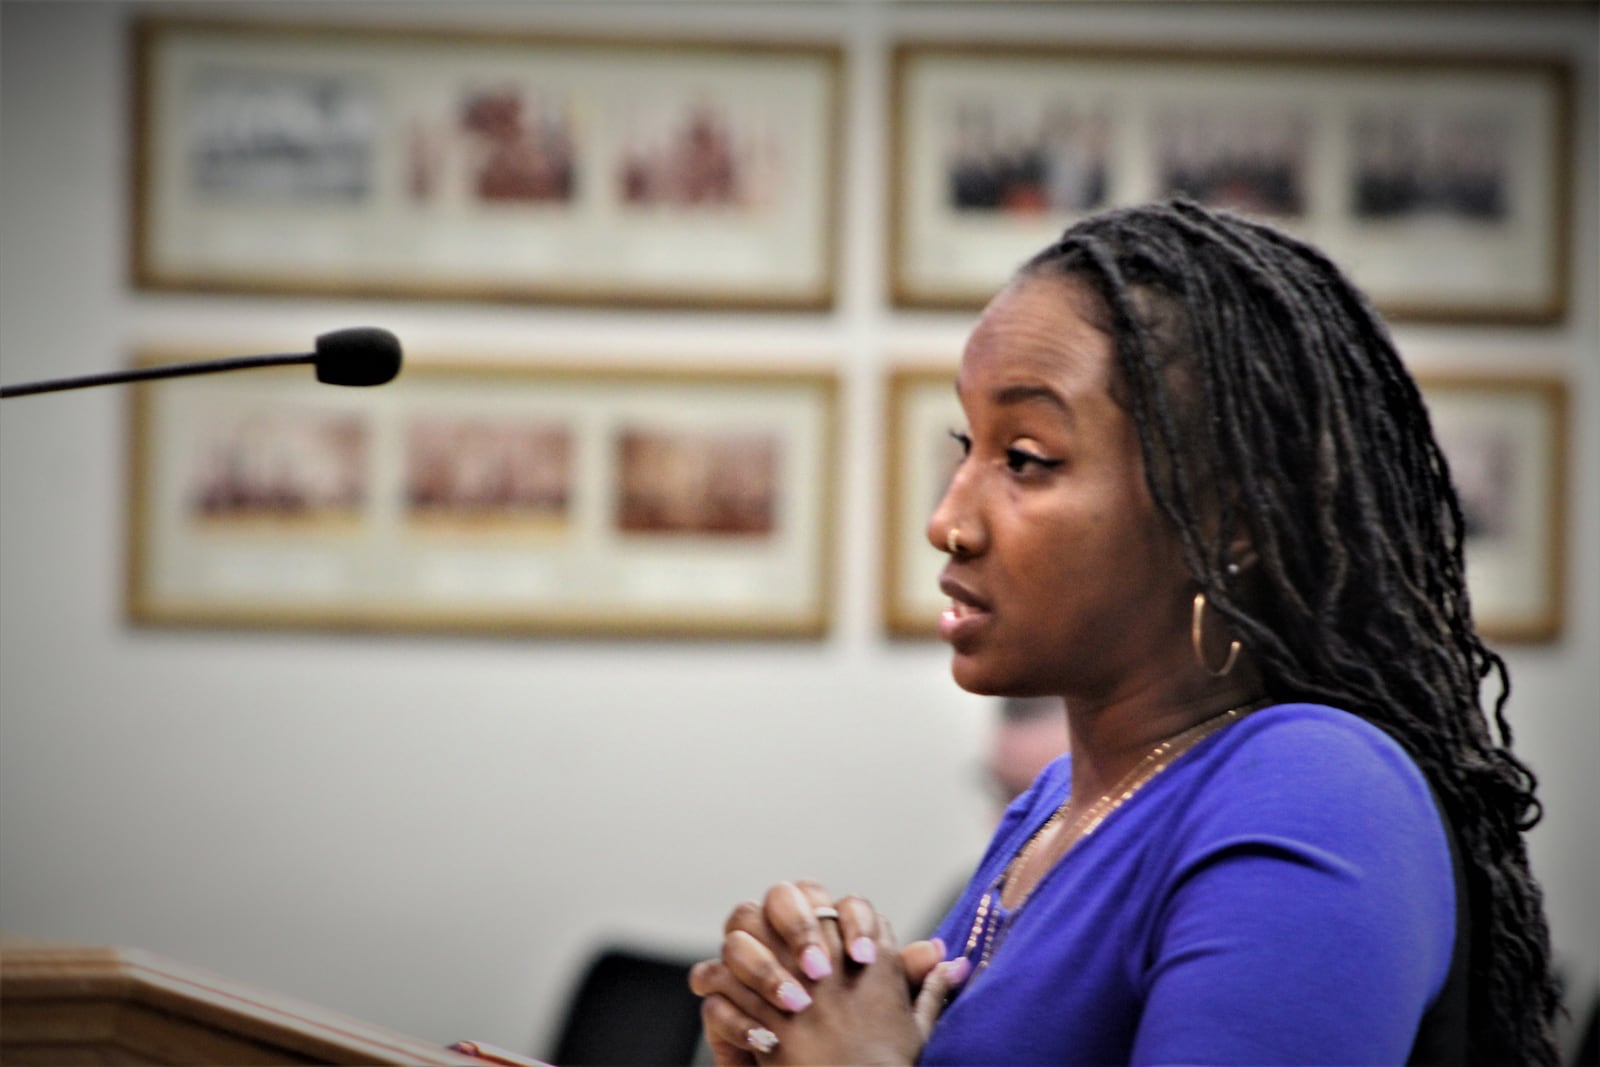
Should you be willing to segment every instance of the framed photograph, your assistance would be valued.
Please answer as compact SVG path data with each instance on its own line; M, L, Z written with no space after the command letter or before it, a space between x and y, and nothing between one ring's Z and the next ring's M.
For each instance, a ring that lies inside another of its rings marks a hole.
M1538 642L1559 639L1564 622L1566 495L1567 401L1565 384L1560 379L1514 375L1424 375L1418 375L1437 437L1449 463L1467 527L1467 579L1475 617L1481 633L1493 642Z
M133 277L151 289L701 307L824 308L833 303L840 53L837 46L731 41L633 41L152 19L137 26Z
M882 614L885 632L900 637L932 636L947 599L939 592L938 579L946 557L929 543L925 532L928 519L941 498L961 455L952 433L966 424L955 390L956 364L945 366L900 367L891 371L886 398L886 424L889 434L884 481Z
M980 307L1024 260L1080 217L1101 209L1178 195L1251 214L1311 241L1332 256L1391 319L1551 324L1566 314L1569 269L1571 72L1559 62L1514 57L1245 53L905 43L893 53L890 284L894 301L903 307Z
M821 636L829 619L836 385L831 374L473 366L410 366L396 382L374 389L333 389L296 367L163 381L134 389L128 611L140 623L636 635Z
M1449 462L1466 521L1468 586L1479 631L1493 642L1553 641L1561 635L1564 614L1567 405L1565 385L1558 379L1509 375L1433 375L1419 376L1437 436ZM890 433L885 477L883 622L887 633L899 636L931 636L945 601L936 584L945 556L928 543L924 528L960 457L950 432L965 423L954 389L955 366L899 368L891 372L885 421Z

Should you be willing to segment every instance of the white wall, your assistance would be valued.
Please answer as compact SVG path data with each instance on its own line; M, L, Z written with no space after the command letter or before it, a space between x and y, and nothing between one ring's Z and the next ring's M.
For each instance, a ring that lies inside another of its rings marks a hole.
M138 946L439 1041L468 1036L544 1053L574 968L601 940L615 935L686 952L711 948L727 907L778 878L806 874L873 896L907 930L920 924L982 842L987 812L974 775L988 709L950 684L940 646L886 642L876 626L881 370L895 356L955 356L968 316L893 313L883 299L886 44L903 32L1031 38L1527 49L1568 54L1578 64L1574 308L1565 325L1538 330L1405 327L1400 343L1419 367L1541 367L1567 376L1573 399L1570 619L1560 644L1509 649L1520 750L1542 775L1550 816L1531 838L1559 953L1583 990L1600 981L1600 852L1595 839L1600 677L1600 331L1596 317L1596 8L1266 5L835 4L443 5L274 6L275 14L614 29L749 29L841 39L849 53L841 294L832 314L728 315L180 296L132 291L126 282L129 4L4 2L0 10L0 380L10 382L117 367L137 344L189 343L225 355L357 322L380 321L400 333L413 357L577 358L622 352L645 358L761 357L839 369L846 381L835 625L825 641L786 643L513 640L130 629L121 618L126 397L111 389L7 402L0 425L0 929L31 936Z

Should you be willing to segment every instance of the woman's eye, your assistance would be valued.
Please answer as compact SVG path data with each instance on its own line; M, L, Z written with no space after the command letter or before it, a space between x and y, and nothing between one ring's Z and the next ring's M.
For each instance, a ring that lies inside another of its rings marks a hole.
M1014 447L1006 449L1006 461L1008 469L1015 473L1023 473L1031 468L1048 469L1053 469L1060 466L1062 461L1058 459L1051 459L1025 449Z
M956 442L963 457L970 455L972 444L972 440L969 434L961 431L951 430L949 433L952 440Z

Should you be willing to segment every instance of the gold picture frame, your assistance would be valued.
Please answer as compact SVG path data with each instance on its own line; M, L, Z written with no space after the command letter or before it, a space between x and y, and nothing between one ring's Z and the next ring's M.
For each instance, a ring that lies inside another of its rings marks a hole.
M1428 372L1417 374L1437 438L1449 464L1467 526L1466 561L1469 592L1479 633L1492 642L1522 643L1558 641L1565 625L1568 405L1566 381L1558 377L1517 373Z
M706 39L615 39L506 32L149 18L135 24L132 277L143 289L671 307L821 309L833 303L841 50L836 44Z
M144 383L133 390L127 612L139 624L636 636L819 637L830 621L837 384L828 372L453 363L410 365L397 381L376 389L331 389L295 368ZM169 363L173 352L146 353L140 362Z
M1338 262L1392 320L1532 324L1558 323L1566 315L1570 272L1572 72L1568 64L1535 56L1175 50L1093 45L966 44L908 41L895 48L892 63L889 290L899 307L979 308L1021 262L1086 213L1184 192L1203 202L1250 212L1312 242Z
M890 370L885 399L885 424L888 430L884 484L881 614L884 631L894 637L926 637L934 635L939 614L947 602L938 589L938 576L945 556L928 542L924 532L929 516L939 500L960 451L950 432L966 424L954 387L957 366L953 360L948 366L928 364L896 366Z

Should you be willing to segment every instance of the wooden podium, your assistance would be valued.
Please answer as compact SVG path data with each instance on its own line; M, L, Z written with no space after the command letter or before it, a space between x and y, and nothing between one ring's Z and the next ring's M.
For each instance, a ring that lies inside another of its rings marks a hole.
M484 1061L405 1035L248 987L138 950L83 947L29 941L0 935L0 1064L368 1064L483 1065Z

